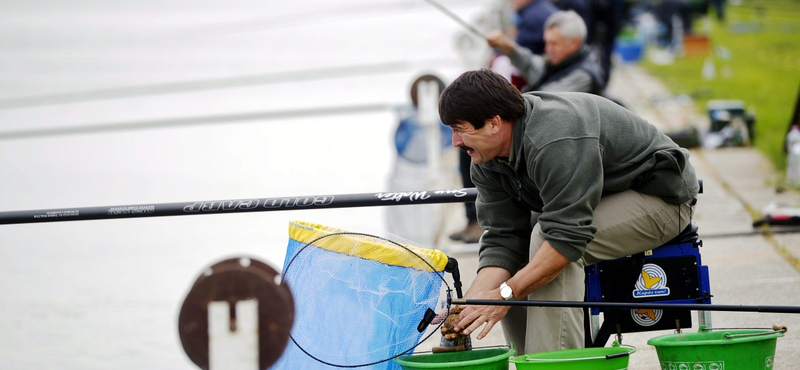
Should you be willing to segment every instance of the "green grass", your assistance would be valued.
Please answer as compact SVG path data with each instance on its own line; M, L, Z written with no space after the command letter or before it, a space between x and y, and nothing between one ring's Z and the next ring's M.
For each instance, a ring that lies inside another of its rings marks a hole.
M705 113L708 99L736 99L744 101L747 106L755 112L755 146L780 170L785 168L784 140L800 91L800 0L743 0L740 5L734 6L729 0L726 9L726 23L717 22L713 11L708 12L712 28L704 30L701 21L695 22L695 34L704 34L709 37L711 50L707 57L713 61L717 73L714 79L707 80L701 76L705 57L683 57L668 65L658 65L644 59L642 65L649 72L660 79L675 94L685 94L692 97L697 111ZM729 51L730 59L723 58L724 53L715 52L723 48ZM747 28L748 32L736 32L737 28Z

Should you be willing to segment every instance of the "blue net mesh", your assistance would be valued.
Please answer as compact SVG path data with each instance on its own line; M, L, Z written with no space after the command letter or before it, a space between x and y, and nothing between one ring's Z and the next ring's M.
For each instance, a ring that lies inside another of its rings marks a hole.
M292 291L296 309L292 337L281 359L274 365L272 369L325 369L345 367L366 367L372 369L400 369L399 365L389 360L404 354L410 354L418 343L434 333L437 328L429 327L417 330L428 312L436 310L444 282L443 271L448 258L439 251L420 248L373 235L353 232L308 223L292 222L283 274L283 278Z

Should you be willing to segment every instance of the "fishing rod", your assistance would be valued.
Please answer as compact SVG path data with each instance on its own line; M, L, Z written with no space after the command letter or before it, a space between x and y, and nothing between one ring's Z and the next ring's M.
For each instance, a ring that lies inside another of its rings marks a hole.
M780 226L776 227L772 227L765 229L758 229L750 231L735 232L725 233L719 233L703 234L702 238L705 239L726 238L735 237L742 237L749 236L762 235L766 236L778 234L796 233L800 233L800 227L783 227Z
M800 313L800 307L796 306L774 306L752 305L728 305L706 304L690 304L649 302L637 303L611 302L556 301L513 300L515 301L497 300L473 299L451 299L451 305L483 305L506 306L545 307L582 308L638 309L684 310L707 311L727 311L748 312L771 313Z
M391 62L341 66L236 76L233 77L158 83L146 85L129 86L51 94L15 97L0 99L0 110L5 110L85 102L174 94L201 91L238 88L244 87L338 78L365 76L417 69L423 66L454 64L453 60L442 58L414 61L410 60Z
M424 0L429 3L438 9L465 28L480 38L484 39L487 37L471 24L465 21L447 8L442 5L434 0Z
M9 224L76 221L110 219L219 214L293 210L321 209L378 206L417 205L445 203L474 202L477 197L477 188L453 189L385 192L346 194L238 199L131 205L49 209L0 212L0 225Z
M239 122L309 117L315 116L380 112L386 112L399 109L404 106L400 104L380 103L369 104L293 109L200 116L196 116L115 122L72 125L65 127L34 129L0 132L0 140L9 140L36 137L40 137L126 131L212 124L227 124Z

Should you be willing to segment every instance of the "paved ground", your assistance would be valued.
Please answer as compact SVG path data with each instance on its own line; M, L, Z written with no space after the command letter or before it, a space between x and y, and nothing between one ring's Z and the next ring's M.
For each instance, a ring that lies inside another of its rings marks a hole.
M761 216L760 211L772 202L800 205L800 196L794 192L776 193L775 186L777 175L775 169L759 152L751 148L693 149L692 161L698 172L698 177L704 180L704 193L700 195L695 218L700 227L700 235L704 242L702 252L704 264L709 265L713 300L715 304L768 305L800 306L800 298L795 294L800 275L791 260L796 259L798 238L792 234L746 235L753 231L752 220ZM660 83L635 66L624 66L617 70L617 79L612 91L635 110L665 131L679 130L690 124L696 125L701 131L709 127L703 112L695 112L670 95ZM781 369L800 369L800 365L795 361L800 347L800 336L795 329L800 323L800 315L776 314L712 312L712 327L768 327L774 324L786 325L791 329L785 337L778 339L774 368ZM628 336L640 350L631 360L631 369L658 369L654 347L646 346L646 340L653 336L649 333Z
M752 148L693 149L691 160L704 184L704 192L699 197L695 218L700 228L703 263L709 267L713 304L745 305L800 306L797 287L800 282L800 273L793 262L800 256L800 236L787 233L768 235L753 233L752 221L762 209L772 202L800 204L800 195L794 192L776 193L774 185L777 175L775 170L761 154ZM703 112L694 112L684 100L673 97L662 84L634 65L625 65L616 69L609 91L627 106L666 132L682 129L692 124L704 131L708 124ZM789 330L785 337L778 339L774 365L774 369L800 369L800 364L795 360L800 353L800 314L773 314L749 312L711 312L712 326L719 328L763 328L778 324L787 326ZM630 369L648 370L660 368L655 348L645 343L655 336L671 334L671 331L625 334L622 342L636 346L638 350L630 359ZM463 280L466 286L474 277L474 268L477 258L477 245L444 245L445 250L460 261ZM490 345L505 343L497 327L491 336L475 345ZM690 331L698 330L696 320L693 327Z

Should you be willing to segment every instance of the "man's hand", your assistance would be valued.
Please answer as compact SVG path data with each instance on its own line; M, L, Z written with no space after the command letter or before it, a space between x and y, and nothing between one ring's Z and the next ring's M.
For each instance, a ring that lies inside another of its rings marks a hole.
M453 329L459 321L459 315L463 310L464 306L454 306L450 309L448 317L444 318L444 322L441 328L441 332L444 338L451 341L463 338L465 336L458 332Z
M465 294L464 298L471 299L501 299L499 292L499 288L500 284L506 281L511 277L511 273L506 269L498 267L484 267L478 271L478 274ZM440 330L445 339L450 340L454 340L473 332L488 320L480 320L480 315L467 319L470 312L474 312L477 308L499 309L502 313L492 322L492 326L504 316L509 307L495 306L461 306L460 311L453 326L448 328L444 324ZM491 326L487 326L477 339L482 339L491 330ZM457 310L454 306L451 311ZM474 323L475 327L469 326ZM466 328L468 332L464 332Z
M509 271L499 267L485 267L479 270L476 277L464 297L468 299L504 300L501 296L499 287L501 283L505 282L512 287L516 297L526 297L532 292L551 281L562 272L571 261L555 250L549 242L545 241L535 253L530 262L513 276ZM479 334L476 339L483 339L491 330L508 312L511 306L489 306L465 305L458 316L458 320L451 329L443 325L441 331L445 339L452 340L465 336L477 331L482 325L487 324Z
M500 31L494 31L489 34L485 37L489 46L496 49L504 54L508 55L512 53L517 46L517 44Z
M446 339L453 340L470 334L477 331L482 325L486 324L482 331L478 334L477 339L483 339L491 330L506 314L510 307L508 306L484 306L470 305L468 306L463 306L456 322L452 329L444 330L447 325L443 325L442 333ZM477 299L502 300L498 289L487 291L479 292L472 298Z

